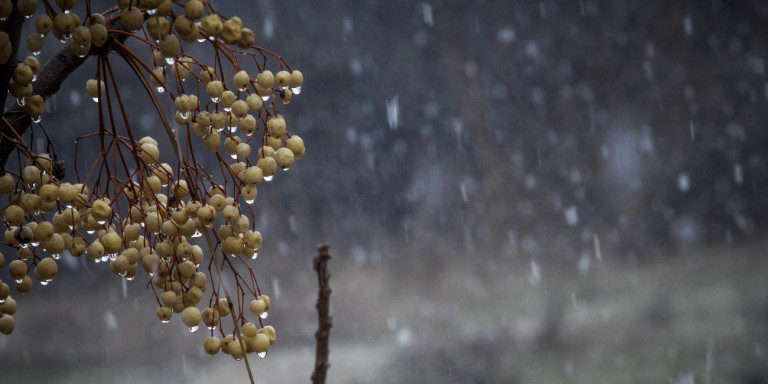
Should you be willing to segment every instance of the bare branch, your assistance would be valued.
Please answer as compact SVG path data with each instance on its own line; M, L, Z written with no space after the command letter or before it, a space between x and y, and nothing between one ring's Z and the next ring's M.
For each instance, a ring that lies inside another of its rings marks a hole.
M331 258L329 251L330 245L323 245L318 248L319 254L314 259L314 269L317 273L319 287L316 308L318 312L318 329L315 334L316 342L316 354L315 369L311 377L313 384L324 384L326 380L328 370L330 366L329 359L329 340L330 330L332 326L332 318L329 313L331 290L329 282L330 276L327 265Z
M19 49L21 32L24 18L18 11L14 1L13 10L11 14L3 23L1 29L8 34L10 43L12 44L12 53L5 64L0 65L0 105L4 108L7 97L8 86L11 76L16 65L16 60Z

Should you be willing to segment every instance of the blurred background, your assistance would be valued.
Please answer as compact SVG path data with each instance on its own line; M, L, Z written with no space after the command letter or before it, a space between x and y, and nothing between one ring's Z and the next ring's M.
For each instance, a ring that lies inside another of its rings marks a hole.
M259 189L256 224L266 239L254 272L273 301L268 322L278 329L278 341L266 359L253 362L258 383L307 383L313 368L316 284L311 261L320 242L332 244L333 302L330 383L768 383L768 240L768 153L767 106L768 3L760 1L491 1L487 0L375 1L218 0L214 4L227 15L237 15L256 31L258 44L279 53L306 77L304 89L282 110L294 132L303 137L309 153L289 171ZM54 283L18 300L17 327L11 337L0 337L0 383L192 383L247 382L244 366L225 355L205 356L200 333L191 335L179 321L161 325L144 275L127 284L101 266L67 256ZM61 158L72 156L74 138L94 129L98 119L82 85L96 71L93 59L68 80L43 121ZM156 116L138 106L131 111L140 136L161 132ZM125 94L141 99L142 91L125 70Z

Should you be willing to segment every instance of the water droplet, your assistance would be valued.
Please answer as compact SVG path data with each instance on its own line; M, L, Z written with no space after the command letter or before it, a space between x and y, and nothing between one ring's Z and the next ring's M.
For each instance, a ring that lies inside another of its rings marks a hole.
M266 102L267 101L270 99L271 95L264 95L266 96L261 96L262 100Z
M259 256L259 253L258 252L254 252L252 256L250 257L253 261L254 260Z
M219 99L219 97L212 97L211 100L214 103L218 103Z
M205 38L203 37L199 37L198 39L197 37L197 42L204 42L205 40Z
M0 299L0 304L3 304L5 301L5 299Z
M42 118L42 116L37 116L33 118L32 117L32 122L35 123L40 123Z
M23 107L24 106L26 101L24 97L20 98L18 98L17 101L18 105Z
M33 16L31 15L25 15L25 17L24 15L25 19L29 19Z
M41 53L41 51L34 51L31 53L35 56L39 56Z
M257 354L258 357L263 359L264 358L267 356L267 352L265 351L263 352L261 352Z
M251 203L252 205L255 201L255 199L246 199L245 202L250 205Z
M189 331L192 333L196 332L198 330L199 326L191 326L193 327L189 327Z
M161 323L163 324L167 324L171 321L169 320L161 320Z
M23 279L15 279L15 281L17 284L21 284L23 281Z
M104 225L106 222L106 220L97 220L97 223L100 225Z
M37 74L34 74L32 80L33 82L37 80L38 76Z
M71 10L67 9L65 10L64 11L65 14L70 14Z
M190 237L197 238L202 236L202 233L198 230L196 230L194 234Z
M565 217L566 221L569 226L575 226L577 225L579 220L578 216L578 212L576 206L571 206L567 208L566 208L564 212Z
M286 172L290 170L290 167L281 167L282 170Z
M742 165L737 163L738 164L734 164L733 172L734 174L734 182L739 185L743 184L744 179Z
M397 129L399 125L400 114L399 109L399 95L395 95L391 100L386 101L387 118L390 129Z
M39 283L43 286L44 286L48 285L50 281L48 280L39 281L41 282Z
M135 277L136 276L132 276L130 277L126 277L125 280L129 281L133 281Z
M188 112L180 113L180 115L182 119L186 119L190 117L191 113L190 111L186 111Z
M175 62L175 58L173 57L166 57L165 60L168 65L173 65Z
M291 88L291 90L294 95L299 95L301 93L302 87L303 86L297 86L299 87L295 87Z
M268 316L268 312L264 311L266 312L263 312L260 316L261 319L266 319Z
M156 87L156 91L159 93L163 93L165 90L165 88L161 86L157 86L159 87Z
M230 107L225 107L222 109L226 112L231 112L232 108Z
M147 9L147 14L152 15L156 14L157 12L157 8L152 8L154 9Z
M271 175L267 176L264 176L263 179L264 181L268 182L272 180L274 176L275 175Z
M236 154L232 154L229 156L233 159L237 159L237 155Z
M207 326L208 329L212 331L216 329L218 327L215 325L213 326Z
M93 101L97 103L98 103L99 99L98 97L93 97L95 98L92 98Z
M51 257L56 260L59 260L61 257L62 256L61 253L54 253L56 254L51 254Z
M681 192L685 192L689 191L690 187L690 178L688 174L684 172L678 175L677 180L678 188Z
M95 230L86 230L86 233L89 234L94 234L95 232Z

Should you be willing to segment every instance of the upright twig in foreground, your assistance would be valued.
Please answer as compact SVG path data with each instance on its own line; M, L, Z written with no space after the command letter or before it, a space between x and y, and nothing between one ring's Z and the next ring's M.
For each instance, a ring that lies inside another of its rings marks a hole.
M331 257L329 250L330 246L323 245L318 248L319 254L314 259L314 269L317 273L319 288L316 306L318 313L318 329L315 335L317 344L316 347L316 354L315 369L312 376L312 380L313 384L324 384L326 380L327 372L330 366L329 359L329 336L332 325L332 318L329 314L329 309L331 290L329 282L330 276L327 265Z

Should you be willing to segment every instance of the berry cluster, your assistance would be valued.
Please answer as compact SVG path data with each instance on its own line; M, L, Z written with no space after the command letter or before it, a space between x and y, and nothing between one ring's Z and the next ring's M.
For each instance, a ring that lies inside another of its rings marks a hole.
M6 168L0 179L0 193L9 196L1 218L6 226L4 243L17 251L6 265L18 293L29 293L33 285L30 271L42 286L52 281L58 272L57 260L65 254L107 264L113 273L129 281L136 277L140 267L148 274L158 304L157 317L166 324L177 314L192 333L204 322L209 331L203 347L209 355L223 351L238 360L253 352L263 358L276 339L275 328L262 324L270 308L269 296L262 294L249 261L257 258L263 240L252 219L258 184L272 180L278 169L287 170L306 153L303 139L288 132L286 121L276 108L301 92L304 78L279 56L255 45L256 35L237 17L226 18L207 1L120 0L109 11L87 15L84 26L75 11L75 0L56 0L60 13L45 1L44 12L34 18L35 31L25 42L32 55L16 65L8 90L41 130L40 118L45 111L44 98L34 94L34 84L41 67L37 59L49 31L79 57L96 56L96 75L85 83L86 92L98 106L99 129L76 140L98 140L101 150L84 179L78 170L77 181L67 182L56 168L60 165L55 156L33 153L20 137L14 138L20 156L18 173ZM155 105L161 122L157 129L171 141L171 151L162 150L158 140L149 136L135 139L108 55L109 51L117 51L147 91L147 98ZM6 334L13 332L16 304L6 283L0 284L0 331ZM0 19L9 17L14 10L27 18L35 17L37 0L18 0L15 10L11 0L0 0ZM201 58L185 54L183 45L208 44L214 52L213 64L202 63ZM195 155L196 145L211 151L222 174L218 175L205 167ZM150 48L152 59L145 61L123 42L130 37ZM10 60L8 35L0 31L0 64ZM166 96L173 102L173 119L167 119L159 100ZM251 77L243 61L254 67ZM280 68L275 74L266 67L270 65ZM0 268L6 264L5 256L0 255Z

